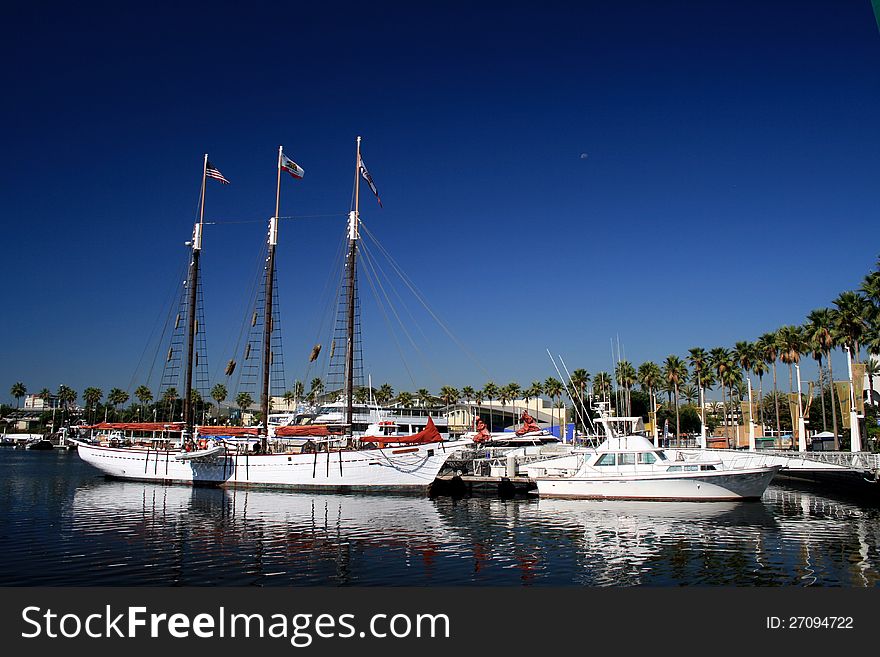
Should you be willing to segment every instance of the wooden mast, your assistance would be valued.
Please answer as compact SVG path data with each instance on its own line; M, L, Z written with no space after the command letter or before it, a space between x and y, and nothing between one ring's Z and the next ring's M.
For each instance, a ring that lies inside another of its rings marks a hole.
M355 307L356 261L359 221L359 182L361 171L360 147L361 137L358 135L355 180L355 209L349 215L349 251L347 264L348 268L347 331L346 376L344 393L346 398L346 421L349 434L352 434L353 410L355 317Z
M201 192L199 221L194 226L192 245L192 255L187 282L188 290L187 335L187 352L185 376L183 407L183 418L187 434L192 437L195 423L193 415L192 388L194 348L196 329L196 310L199 270L199 264L203 226L208 155L204 154L203 173Z
M262 423L261 428L261 444L262 452L266 453L268 446L268 418L270 407L270 372L272 359L271 346L273 307L273 291L275 256L277 241L278 218L280 205L280 187L282 152L282 146L279 146L278 152L275 213L270 222L267 242L268 246L265 286L265 305L263 347L263 370L261 404Z

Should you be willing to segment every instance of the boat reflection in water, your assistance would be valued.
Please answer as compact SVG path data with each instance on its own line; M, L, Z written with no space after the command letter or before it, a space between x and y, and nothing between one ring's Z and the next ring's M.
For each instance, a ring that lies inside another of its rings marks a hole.
M699 586L878 586L879 580L880 510L771 485L760 502L677 502L551 499L439 498L181 487L138 482L92 480L79 486L52 532L52 542L42 544L40 573L52 573L52 583L67 585L324 585L443 586L470 585ZM33 569L26 582L36 583Z
M419 581L399 580L398 585L423 584L432 577L432 564L442 544L454 541L454 529L442 518L432 500L422 497L309 493L169 486L113 480L77 489L71 509L79 532L88 532L91 541L109 552L125 553L123 562L99 575L108 579L105 583L215 584L232 585L346 584L381 577L382 571L409 570L418 573Z

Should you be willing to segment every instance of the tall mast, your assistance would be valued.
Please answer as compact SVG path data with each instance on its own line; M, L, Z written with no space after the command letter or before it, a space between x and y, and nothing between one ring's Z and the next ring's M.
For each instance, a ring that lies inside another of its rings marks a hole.
M262 424L261 429L261 445L263 453L267 452L268 430L268 422L270 395L271 341L272 332L274 267L277 238L278 219L280 204L280 187L282 146L279 146L278 152L275 213L270 220L268 236L268 250L265 285L265 308L263 346L263 373L261 403Z
M199 264L203 226L208 155L204 154L203 173L201 190L199 222L195 224L192 242L192 255L187 282L188 290L187 339L187 364L185 374L183 409L183 418L187 432L192 436L195 422L193 417L192 390L194 346L196 330L196 307L199 271Z
M358 135L355 180L355 210L350 212L348 230L349 244L348 265L347 336L345 393L347 407L346 412L346 422L348 426L348 431L352 432L353 410L354 355L355 305L356 261L359 221L359 183L361 167L360 149L361 137Z

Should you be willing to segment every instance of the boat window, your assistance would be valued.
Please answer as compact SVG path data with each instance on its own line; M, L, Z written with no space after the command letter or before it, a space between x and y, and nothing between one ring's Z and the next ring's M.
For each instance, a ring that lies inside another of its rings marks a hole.
M688 465L684 466L684 471L697 471L699 470L699 466L695 465Z
M661 461L665 460L669 460L668 459L664 452L660 451L658 451L654 453L658 456Z
M618 465L635 465L636 454L634 453L618 453Z
M673 465L674 466L670 466L667 468L667 472L677 472L681 471L681 466Z
M595 465L598 466L611 466L615 465L615 454L611 453L606 453L601 456L597 461Z
M702 468L700 469L708 471L709 470L716 470L715 466L713 465L705 465L700 467Z
M641 464L652 464L657 460L654 454L650 452L644 453L638 453L638 462Z

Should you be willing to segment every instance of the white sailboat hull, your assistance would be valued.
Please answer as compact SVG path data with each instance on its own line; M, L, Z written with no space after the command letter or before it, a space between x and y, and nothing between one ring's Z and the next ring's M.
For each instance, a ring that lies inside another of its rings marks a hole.
M756 499L761 497L779 468L775 466L731 471L704 471L691 473L621 476L536 477L538 494L542 497L593 499L695 500L699 501Z
M469 444L468 440L365 450L355 450L309 454L225 454L185 460L175 458L183 453L179 450L148 450L144 448L112 448L78 443L78 453L83 460L107 475L114 478L173 483L238 486L278 487L296 490L427 491L447 459L456 449Z

